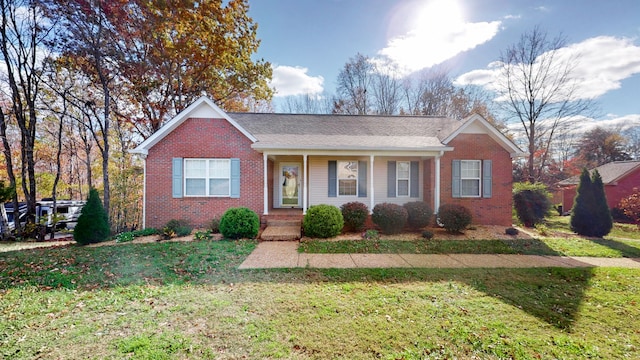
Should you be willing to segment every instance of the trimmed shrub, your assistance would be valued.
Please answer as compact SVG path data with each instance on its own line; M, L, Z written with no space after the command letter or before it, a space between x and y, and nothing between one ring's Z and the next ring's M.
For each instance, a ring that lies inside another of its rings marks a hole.
M85 245L93 243L97 243L106 240L110 234L110 229L107 214L100 199L98 192L94 187L90 191L87 202L82 208L81 212L74 230L74 239L78 244Z
M310 206L305 215L303 221L304 234L309 237L324 238L334 237L340 234L344 226L344 219L341 210L335 206L323 204Z
M432 231L426 230L422 232L422 236L424 239L429 240L433 239L434 235L434 233Z
M180 237L190 235L193 229L189 221L183 219L177 220L179 219L173 219L169 220L163 229L163 234L166 238L170 238L174 236Z
M613 226L613 222L609 208L606 201L606 197L602 180L597 170L594 170L591 179L587 170L583 169L580 178L580 182L578 186L571 214L570 224L573 231L580 235L592 237L602 237L610 232Z
M219 227L220 233L226 238L232 239L249 238L255 238L259 232L260 222L258 215L253 211L245 207L239 207L235 208L230 208L221 216Z
M509 235L514 236L519 234L519 230L515 228L511 227L505 229L505 234Z
M396 234L401 232L404 228L407 222L408 214L406 209L402 206L396 204L386 203L376 204L373 210L372 217L372 221L381 228L384 233L389 234Z
M375 241L380 240L380 236L377 230L370 229L365 232L364 232L362 236L364 240L371 240Z
M416 201L414 202L405 203L403 206L407 211L408 216L407 223L411 228L415 229L419 229L425 227L430 223L433 212L431 208L426 202L420 201Z
M533 227L537 224L542 223L552 207L551 196L544 184L540 183L526 183L515 183L513 189L513 195L514 207L519 221L527 227Z
M212 239L212 234L211 230L206 230L204 231L196 231L194 234L194 240L199 241L203 241Z
M344 221L345 227L353 231L359 232L359 231L363 230L369 213L368 207L364 204L360 202L351 202L344 204L340 207Z
M129 242L133 241L135 237L133 232L123 232L116 235L115 238L116 243L120 243Z
M212 233L220 233L220 217L215 217L209 222L208 227L208 229L211 230Z
M438 223L450 233L458 233L467 228L471 224L472 218L471 210L461 205L453 204L444 204L440 206L438 213Z
M144 228L146 229L137 230L133 231L134 238L135 237L139 237L146 236L155 235L159 234L159 231L157 229L153 228Z

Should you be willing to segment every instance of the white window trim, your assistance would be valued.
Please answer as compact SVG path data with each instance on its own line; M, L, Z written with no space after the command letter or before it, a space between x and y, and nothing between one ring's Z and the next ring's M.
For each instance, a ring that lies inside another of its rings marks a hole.
M482 197L482 160L460 160L460 196L468 198L478 198ZM479 167L478 177L463 177L463 168L465 163L477 163ZM463 185L464 180L476 180L478 183L478 194L470 195L464 193L464 189Z
M397 161L396 166L396 197L404 198L406 197L410 197L411 193L411 161ZM400 173L400 168L399 164L401 163L406 163L408 166L408 177L406 178L400 178L399 171ZM398 185L400 180L406 180L407 182L407 194L405 195L400 195L399 192L399 185Z
M353 197L358 197L359 195L359 174L360 170L359 165L357 170L358 172L356 175L355 180L356 184L355 185L355 194L353 195L341 195L340 192L340 180L354 180L352 179L348 179L340 178L339 173L340 175L340 163L343 162L353 162L357 164L358 164L358 160L336 160L336 193L337 197L346 197L344 198Z
M223 198L231 196L231 159L227 158L184 158L183 161L183 191L184 197L208 197ZM186 185L188 177L187 176L187 161L205 161L206 163L205 174L206 172L205 181L205 195L191 195L187 194L187 187ZM210 177L209 172L210 160L223 160L227 162L228 166L228 177ZM227 194L213 195L210 194L210 179L227 179L229 183L228 190Z

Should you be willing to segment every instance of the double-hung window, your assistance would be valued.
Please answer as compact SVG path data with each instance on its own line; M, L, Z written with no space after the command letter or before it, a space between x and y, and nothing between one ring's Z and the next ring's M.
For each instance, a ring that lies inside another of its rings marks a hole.
M358 161L337 161L337 170L338 192L339 196L358 196Z
M460 163L461 196L466 197L481 197L481 160L461 160Z
M185 196L199 196L226 197L230 196L231 172L230 159L184 159L184 182Z
M397 161L397 173L396 175L397 189L396 193L398 197L408 197L410 194L410 161Z

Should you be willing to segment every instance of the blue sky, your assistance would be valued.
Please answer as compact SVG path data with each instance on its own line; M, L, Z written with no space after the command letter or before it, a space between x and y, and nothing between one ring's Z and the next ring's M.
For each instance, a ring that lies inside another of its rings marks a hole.
M558 0L552 1L500 0L249 0L251 16L258 25L258 36L262 43L256 56L272 63L274 70L273 85L277 88L276 101L282 96L309 93L335 94L336 77L344 64L358 53L374 58L387 58L408 72L434 67L445 69L460 84L490 85L491 65L509 45L518 41L521 35L538 25L552 37L562 34L567 38L567 50L581 54L578 67L584 96L594 98L599 104L598 115L593 119L602 124L640 124L640 0Z

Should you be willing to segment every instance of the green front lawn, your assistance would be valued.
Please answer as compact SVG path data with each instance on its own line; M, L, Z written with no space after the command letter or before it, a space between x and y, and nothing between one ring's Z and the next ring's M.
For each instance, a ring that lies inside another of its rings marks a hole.
M511 240L414 240L410 241L382 240L357 240L329 241L313 239L301 242L299 252L314 253L394 253L402 254L406 253L415 254L512 254L558 256L584 256L613 258L617 257L640 258L640 240L606 239L584 239L575 237L569 238L515 239Z
M534 229L529 231L540 234L532 239L515 239L497 240L493 239L481 240L446 240L437 238L430 240L422 239L401 241L390 239L367 240L363 239L355 240L335 240L313 239L302 241L299 248L299 252L312 253L353 253L434 254L510 254L560 256L581 256L613 258L617 257L640 258L640 231L636 225L615 223L611 233L602 239L581 237L571 232L569 222L569 217L551 216L542 230L544 235Z
M523 359L552 358L574 359L593 358L640 358L640 327L640 269L327 269L237 270L238 266L256 245L255 241L199 241L168 243L132 244L94 248L77 247L0 252L0 358L21 359L46 358L71 359L171 359L175 358L216 359L377 359L514 358Z

